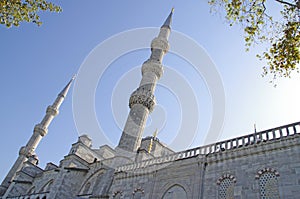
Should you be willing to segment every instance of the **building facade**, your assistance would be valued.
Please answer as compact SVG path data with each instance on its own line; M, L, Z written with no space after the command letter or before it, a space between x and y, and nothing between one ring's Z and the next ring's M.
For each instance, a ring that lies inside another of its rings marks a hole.
M47 134L47 129L54 117L58 114L59 108L66 96L74 78L67 85L59 94L54 103L47 108L46 114L41 123L35 126L33 134L26 146L21 147L18 158L0 186L0 198L5 199L79 199L88 198L92 199L103 198L115 199L119 198L128 199L136 198L151 199L230 199L295 199L300 198L300 122L287 125L199 147L179 152L175 152L160 141L155 135L143 139L142 136L148 116L155 107L155 100L154 93L157 81L163 74L162 59L169 49L168 38L170 34L173 9L160 29L159 35L151 42L151 57L142 64L142 79L139 86L131 95L129 102L130 111L119 144L115 149L105 145L97 149L91 148L92 140L84 134L72 145L69 153L61 160L59 166L49 162L44 170L37 166L38 161L34 151L41 139Z

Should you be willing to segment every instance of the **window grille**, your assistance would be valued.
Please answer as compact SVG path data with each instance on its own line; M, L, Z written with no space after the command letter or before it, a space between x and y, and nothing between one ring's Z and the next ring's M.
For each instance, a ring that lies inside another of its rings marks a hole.
M278 181L278 179L274 172L265 172L264 173L260 175L259 179L260 193L261 199L279 199Z
M229 178L225 178L221 180L219 184L219 199L233 199L234 197L234 180Z

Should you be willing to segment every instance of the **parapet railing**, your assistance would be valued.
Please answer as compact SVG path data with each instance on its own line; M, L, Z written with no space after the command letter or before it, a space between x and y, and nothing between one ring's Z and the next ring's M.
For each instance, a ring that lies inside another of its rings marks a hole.
M25 195L17 196L7 197L7 199L47 199L48 197L49 192L44 192L42 193L36 193Z
M216 153L223 151L239 148L245 147L249 145L253 145L258 144L262 142L267 142L282 139L286 137L292 136L296 134L300 134L300 122L294 123L267 130L235 138L207 145L179 152L161 157L146 160L121 166L116 168L116 172L127 171L139 169L158 164L171 162L176 160L188 158L200 155L204 155Z

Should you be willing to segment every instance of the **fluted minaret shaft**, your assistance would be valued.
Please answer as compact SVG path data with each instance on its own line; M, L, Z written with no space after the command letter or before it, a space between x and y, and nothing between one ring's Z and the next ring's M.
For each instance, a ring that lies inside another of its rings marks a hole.
M21 147L18 158L1 184L0 189L0 196L3 195L6 190L9 186L10 184L13 180L16 174L22 167L24 162L28 160L28 158L29 158L34 155L35 150L42 138L47 134L48 130L48 128L54 117L58 115L59 111L59 109L66 96L75 77L75 75L58 95L56 99L53 104L47 107L46 114L41 122L34 127L33 133L26 145L26 146Z
M142 68L142 79L139 86L131 95L129 102L130 112L128 117L120 140L118 146L118 148L131 152L137 151L141 144L142 134L144 130L149 113L153 111L155 104L155 99L154 94L157 82L163 74L163 69L162 62L164 55L169 51L169 46L168 39L171 31L170 26L172 20L173 8L165 22L161 28L158 36L152 40L151 47L151 55L149 59L143 63Z

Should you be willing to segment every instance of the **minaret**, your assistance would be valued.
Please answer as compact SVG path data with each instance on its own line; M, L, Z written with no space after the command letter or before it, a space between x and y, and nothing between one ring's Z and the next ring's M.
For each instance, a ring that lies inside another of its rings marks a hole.
M151 55L149 59L143 63L142 68L142 79L139 86L131 95L129 102L130 112L127 119L121 138L117 147L123 150L130 152L135 152L140 147L141 141L142 136L148 116L153 110L156 102L155 101L154 93L158 79L162 76L163 72L162 60L164 55L168 52L169 46L168 39L171 31L170 27L172 19L172 15L174 10L173 8L163 25L161 26L160 31L158 36L152 40L151 47Z
M26 146L21 147L18 158L1 184L0 189L0 196L3 195L13 180L16 174L22 167L24 162L34 155L35 150L42 138L47 134L48 128L51 122L54 118L54 117L58 115L59 111L59 109L67 94L74 79L75 79L75 75L73 77L59 94L53 104L47 107L46 114L41 122L34 127L33 134L26 145Z

